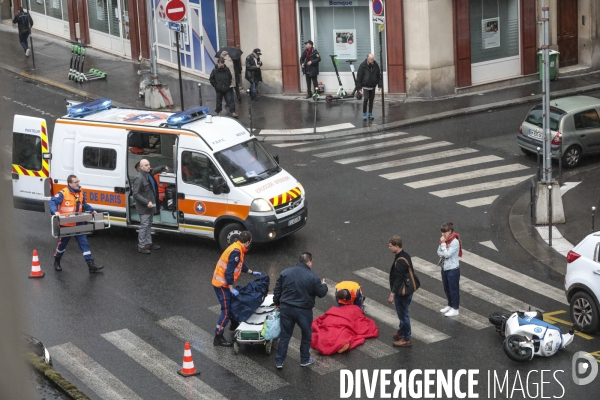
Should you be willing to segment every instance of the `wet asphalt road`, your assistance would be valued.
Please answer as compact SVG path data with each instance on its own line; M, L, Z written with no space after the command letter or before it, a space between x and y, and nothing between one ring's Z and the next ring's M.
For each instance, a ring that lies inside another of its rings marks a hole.
M136 253L136 231L114 228L90 237L93 257L106 267L102 273L90 275L75 243L71 243L63 260L63 272L57 273L51 268L55 241L50 235L47 215L19 210L4 210L14 217L9 231L18 236L17 258L22 279L17 282L29 320L27 331L49 347L73 344L143 399L182 398L176 391L100 335L127 329L180 366L184 342L156 322L179 315L210 334L217 317L208 307L218 304L209 280L220 252L215 242L186 236L161 234L156 239L164 248L148 257ZM440 224L451 219L462 235L464 249L562 290L562 278L534 260L514 241L507 224L509 208L528 188L526 183L497 191L500 196L492 205L470 209L457 204L455 199L432 197L425 188L418 190L380 178L378 173L360 171L351 166L335 163L332 158L314 157L317 151L299 152L290 147L265 146L280 157L281 165L304 184L310 204L308 225L295 234L272 244L255 246L247 256L247 265L271 276L272 287L281 270L296 263L299 253L310 250L314 256L314 271L321 277L335 281L357 278L354 272L371 266L386 271L394 258L387 248L387 239L394 234L400 234L410 255L435 263ZM511 387L518 371L525 387L527 374L532 370L528 387L532 398L543 369L553 371L544 376L544 397L596 399L600 381L579 388L571 380L571 357L577 350L600 351L600 340L575 338L575 343L553 357L519 365L509 360L502 351L502 340L491 326L477 330L441 316L420 304L412 303L411 316L450 338L429 345L416 340L412 348L394 350L394 354L375 359L357 351L328 358L350 369L402 369L479 369L477 391L482 399L488 397L487 371L503 375L507 370ZM277 399L339 398L340 380L338 371L322 374L300 367L289 357L284 369L277 372L273 361L258 346L243 348L240 364L252 369L256 364L281 377L285 386L262 394L251 381L241 379L239 373L229 371L217 361L203 355L200 343L193 351L196 368L202 372L201 379L225 397L239 399L254 396ZM406 128L406 132L477 149L483 155L498 155L508 163L520 163L534 170L535 160L522 155L514 143L518 126L530 105ZM47 117L49 133L53 128L52 120L64 113L63 93L29 83L0 70L0 117L3 188L5 193L11 193L8 155L13 114ZM462 267L463 276L548 311L568 310L566 305L469 266ZM484 316L499 308L474 296L463 294L460 305ZM388 290L366 280L360 282L368 299L386 306ZM46 278L39 280L28 280L32 249L37 249ZM58 363L57 369L93 398L102 398L91 387ZM422 288L444 297L440 281L420 273ZM389 345L395 329L377 320L380 331L380 341ZM334 302L329 296L316 302L319 310L327 310ZM498 252L479 243L492 240ZM585 160L586 165L597 163L599 158ZM524 398L519 390L512 398Z

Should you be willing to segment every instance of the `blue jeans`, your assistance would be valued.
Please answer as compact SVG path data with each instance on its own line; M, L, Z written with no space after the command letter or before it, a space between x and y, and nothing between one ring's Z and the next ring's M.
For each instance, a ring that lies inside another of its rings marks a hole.
M402 296L394 295L394 302L397 313L399 320L399 328L397 332L398 335L403 337L404 340L411 340L411 328L409 314L409 306L411 302L412 298L412 294L406 296Z
M88 241L86 235L78 235L74 237L78 243L81 251L86 261L92 259L91 253ZM71 238L72 237L64 237L59 239L54 257L56 258L60 258L62 257Z
M459 286L460 274L460 270L461 269L458 268L447 271L442 270L441 273L444 291L446 295L448 301L448 305L454 309L459 310L460 295Z
M23 32L19 32L19 41L25 52L28 48L28 43L27 43L30 33L29 31L25 31Z
M216 92L216 105L215 112L220 113L222 110L222 104L224 98L225 102L231 113L236 112L234 99L233 88L231 88L225 93L220 92Z
M285 305L281 305L280 310L280 315L281 331L277 353L275 359L277 365L282 365L286 358L289 342L296 324L300 327L302 334L300 349L301 364L307 363L310 359L310 355L309 351L312 338L312 332L311 327L313 319L313 313L312 309L304 309Z
M231 305L231 300L232 296L229 288L219 287L213 287L218 299L221 306L221 310L220 314L215 330L215 335L219 335L223 334L224 328L228 323L230 319L231 313L230 309Z
M250 90L250 96L252 100L254 100L256 96L256 89L257 83L255 79L252 83L251 81Z

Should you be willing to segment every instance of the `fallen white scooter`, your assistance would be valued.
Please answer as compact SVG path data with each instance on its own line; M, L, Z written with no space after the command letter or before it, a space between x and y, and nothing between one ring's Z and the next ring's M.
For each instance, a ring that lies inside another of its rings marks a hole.
M490 315L489 320L492 324L496 326L496 331L503 337L505 337L503 347L504 351L508 357L517 362L522 362L531 360L535 355L540 356L549 357L553 355L560 349L562 349L572 343L574 336L574 330L570 329L568 334L562 334L561 330L555 326L543 321L543 315L538 311L519 311L515 312L497 312Z

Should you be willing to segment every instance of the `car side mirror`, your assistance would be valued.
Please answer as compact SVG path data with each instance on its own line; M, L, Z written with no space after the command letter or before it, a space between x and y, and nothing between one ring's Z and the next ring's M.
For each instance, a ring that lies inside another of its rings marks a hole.
M213 194L218 195L224 193L229 193L229 189L226 183L223 178L223 177L219 176L214 178L213 185Z
M279 157L278 155L272 155L272 156L279 166L280 163L279 158Z

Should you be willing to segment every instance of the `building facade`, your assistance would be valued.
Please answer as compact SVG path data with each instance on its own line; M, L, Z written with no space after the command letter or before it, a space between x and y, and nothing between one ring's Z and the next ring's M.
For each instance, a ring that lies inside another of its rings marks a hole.
M329 92L335 92L338 82L332 57L336 56L339 75L345 89L352 89L354 85L349 60L356 60L356 67L372 52L384 72L384 91L414 97L436 97L479 88L507 85L534 79L538 69L538 50L542 44L541 0L384 0L386 23L383 30L373 22L372 0L187 0L187 13L180 47L182 69L206 78L215 66L214 55L219 48L227 45L242 48L245 57L257 47L262 50L263 91L273 93L299 93L306 89L299 61L306 40L312 40L322 56L319 79ZM147 17L146 2L142 0L28 0L38 29L72 40L78 39L96 48L136 60L149 57L148 26L155 28L158 63L170 66L177 66L174 30L169 30L165 12L167 0L152 0L153 14L150 25ZM593 0L545 0L550 12L550 48L560 51L559 66L600 70L600 2Z

